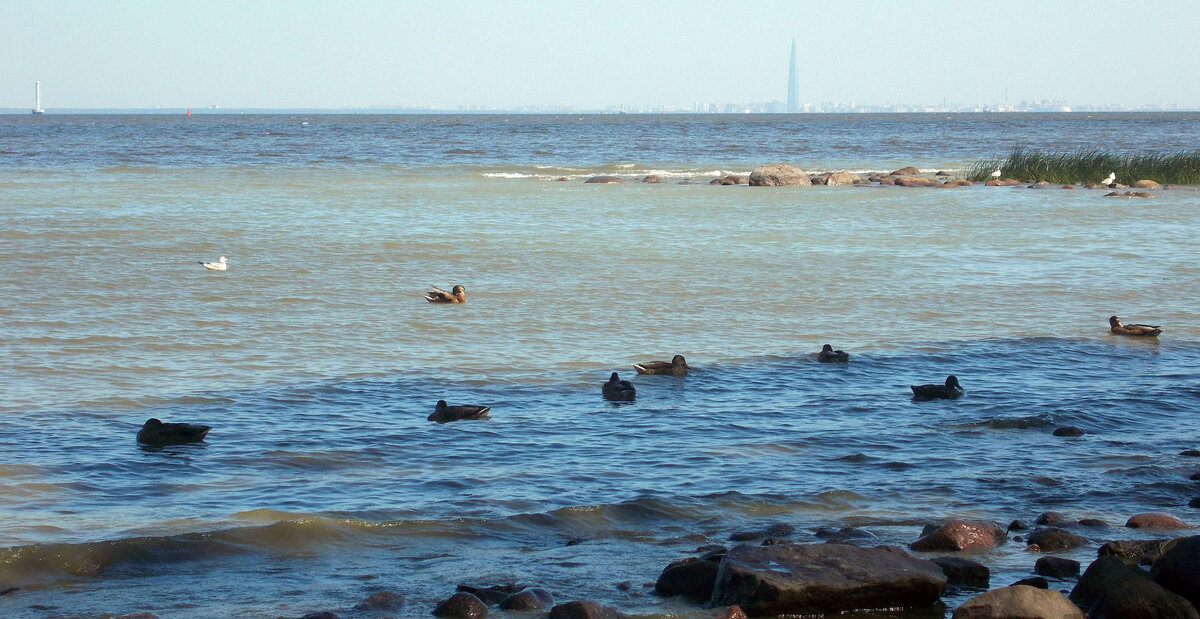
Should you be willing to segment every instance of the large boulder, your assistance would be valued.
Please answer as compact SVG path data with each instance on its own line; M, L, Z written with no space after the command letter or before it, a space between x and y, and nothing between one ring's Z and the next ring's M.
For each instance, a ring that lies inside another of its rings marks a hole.
M1170 591L1186 598L1196 607L1200 609L1200 535L1181 539L1159 559L1155 561L1151 569L1151 578L1161 586Z
M929 607L939 600L947 581L940 567L931 562L915 558L898 548L890 547L865 548L842 544L779 544L768 546L739 545L728 551L722 561L711 600L713 606L738 605L751 616L794 614L838 613L863 609Z
M790 165L782 163L774 163L755 168L751 173L749 179L749 185L754 186L811 186L812 182L804 171Z
M1161 189L1161 185L1153 180L1146 179L1142 179L1131 183L1130 187L1138 189Z
M591 177L584 182L587 183L596 184L619 183L624 182L619 177L610 175L599 175Z
M1098 549L1098 556L1112 555L1130 564L1150 565L1162 556L1182 538L1161 540L1120 540L1108 541Z
M919 169L913 166L907 166L902 168L895 170L890 173L891 176L913 176L918 175L921 173Z
M1188 600L1165 589L1151 580L1148 574L1138 567L1129 565L1114 556L1105 555L1100 557L1089 566L1071 592L1069 598L1093 619L1200 619L1196 609Z
M1077 561L1065 558L1048 556L1038 558L1035 564L1035 573L1042 576L1059 579L1079 576L1081 564Z
M1058 591L1049 590L1023 585L1014 585L993 590L970 598L954 611L952 619L1085 619L1082 611Z
M505 597L499 604L499 609L520 611L531 610L545 610L554 606L554 600L552 595L544 589L536 587L529 587Z
M894 184L899 186L908 187L932 187L940 185L940 182L934 178L914 175L894 176Z
M437 605L432 612L436 617L442 617L468 619L479 619L487 616L488 612L487 606L475 595L465 592L459 592Z
M668 565L659 576L655 585L655 592L663 596L682 595L698 601L707 601L711 598L720 563L720 555L717 555L716 560L706 560L693 557L674 562Z
M1006 531L994 522L955 520L923 536L908 545L911 550L922 552L961 551L974 548L983 549L991 548L1003 543L1006 539Z

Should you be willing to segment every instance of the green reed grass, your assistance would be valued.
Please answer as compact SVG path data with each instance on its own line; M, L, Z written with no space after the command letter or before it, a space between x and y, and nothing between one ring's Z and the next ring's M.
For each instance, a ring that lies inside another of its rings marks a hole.
M1118 183L1127 184L1137 180L1147 179L1163 184L1200 185L1200 150L1142 154L1120 154L1097 149L1068 152L1041 152L1017 148L1005 158L978 161L967 169L966 176L971 181L987 181L995 169L1001 169L1003 178L1012 178L1022 181L1041 181L1078 184L1098 183L1114 172Z

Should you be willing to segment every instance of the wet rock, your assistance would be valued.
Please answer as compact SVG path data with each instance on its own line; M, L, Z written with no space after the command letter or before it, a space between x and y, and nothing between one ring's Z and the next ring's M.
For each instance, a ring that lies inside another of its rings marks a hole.
M1130 187L1137 189L1161 189L1162 187L1160 184L1152 180L1146 179L1141 179L1130 184Z
M1068 519L1062 512L1055 512L1044 512L1038 515L1035 520L1035 525L1053 525L1063 523L1068 521Z
M761 545L765 546L772 545L788 543L787 539L776 537L768 537L761 542Z
M1067 184L1062 186L1062 189L1066 189L1071 190L1078 188L1075 185L1071 184Z
M300 619L340 619L340 615L332 611L318 611L303 615Z
M355 610L386 611L395 611L400 609L403 605L405 600L404 596L394 592L388 591L382 591L371 595L355 606Z
M1013 520L1008 527L1007 531L1020 531L1027 530L1028 526L1024 522L1020 520Z
M920 175L920 170L913 166L907 166L893 171L889 174L892 176L909 176Z
M720 564L720 558L713 560L706 560L693 557L671 563L663 570L655 584L655 593L666 596L681 595L697 601L705 602L711 598Z
M1037 549L1043 552L1048 552L1073 549L1088 544L1086 539L1060 528L1051 527L1036 530L1027 537L1028 546L1037 546Z
M1085 431L1080 428L1073 426L1061 426L1053 429L1053 435L1061 437L1073 437L1085 435Z
M514 610L518 611L531 610L545 610L554 606L554 600L552 595L544 589L535 587L529 587L510 595L500 602L499 608L503 610Z
M948 177L952 175L948 172L939 170L935 174L935 176L944 177Z
M1150 565L1176 544L1180 538L1161 540L1140 540L1108 541L1098 549L1098 556L1114 556L1127 563L1134 564Z
M952 615L952 619L1020 619L1029 618L1084 619L1084 614L1079 608L1059 592L1030 586L1014 585L993 590L972 597L957 608Z
M1188 508L1200 508L1200 497L1191 499L1188 504Z
M620 183L624 182L618 177L609 175L597 175L586 180L585 183L597 183L601 184L612 183Z
M1006 539L1006 531L997 524L992 522L956 520L949 523L932 532L924 533L921 538L908 545L911 550L924 552L949 551L960 551L972 548L991 548L1003 543Z
M1048 589L1049 584L1048 579L1038 576L1021 579L1011 585L1012 586L1022 585L1029 586L1041 589Z
M884 176L879 179L878 182L881 186L892 186L896 185L896 177L892 176Z
M1017 180L1010 178L1003 179L994 179L984 182L985 186L1019 186L1024 184Z
M440 617L449 617L469 619L476 619L484 617L489 613L487 607L482 600L469 592L459 592L438 604L433 611L433 615Z
M1102 520L1091 518L1086 518L1077 521L1077 524L1084 527L1096 529L1105 529L1110 528L1108 524Z
M738 175L727 175L712 180L708 183L714 185L735 185L748 184L748 178Z
M487 587L477 587L465 584L457 584L456 591L470 593L488 605L497 605L510 595L524 589L525 587L510 583L508 584L495 585Z
M563 182L570 181L568 177L563 176L553 179L557 182Z
M1049 556L1039 557L1035 564L1035 573L1042 576L1059 579L1072 577L1080 575L1080 562L1073 560L1059 557Z
M948 584L952 585L983 588L988 588L990 580L990 571L988 567L976 561L960 557L936 557L931 560L941 568L947 579Z
M1140 568L1126 564L1116 557L1107 555L1100 557L1087 568L1070 594L1069 599L1086 612L1089 617L1106 619L1163 618L1200 619L1195 607L1186 599L1168 591L1156 583Z
M1200 472L1196 472L1189 476L1189 480L1196 481L1200 481Z
M1187 599L1196 607L1200 609L1200 535L1179 539L1176 544L1153 563L1150 573L1152 580L1166 589Z
M906 187L934 187L940 184L936 179L922 176L895 176L895 185Z
M719 610L713 615L712 619L748 619L748 615L737 605L733 605L723 610Z
M754 186L811 186L812 182L804 171L787 164L776 163L757 167L751 173L749 179L749 185Z
M657 175L648 175L644 177L640 181L644 183L655 184L661 183L661 178Z
M633 585L632 581L622 581L615 584L615 588L620 591L629 591L632 589Z
M857 174L843 171L839 171L829 175L825 184L831 186L845 186L858 184L863 179Z
M850 545L830 544L786 544L766 547L742 545L729 550L721 564L711 601L716 606L736 604L753 616L787 614L828 613L877 608L923 608L937 603L946 584L946 577L936 564L916 558L895 547L862 548Z
M1125 526L1131 528L1163 528L1170 529L1187 528L1188 525L1178 518L1169 514L1161 513L1141 513L1133 516L1126 522Z
M549 619L619 619L623 616L615 609L609 606L602 605L593 601L573 601L554 606L549 613Z

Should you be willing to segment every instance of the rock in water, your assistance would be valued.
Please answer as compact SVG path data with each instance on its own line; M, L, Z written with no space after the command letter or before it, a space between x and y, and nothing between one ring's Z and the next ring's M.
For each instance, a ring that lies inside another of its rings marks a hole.
M1118 619L1133 618L1157 618L1200 619L1196 609L1187 599L1168 591L1154 582L1138 567L1128 565L1114 556L1106 555L1098 558L1086 569L1068 598L1086 612L1089 617Z
M953 612L953 619L1047 618L1062 619L1084 619L1084 613L1059 592L1023 585L1014 585L993 590L970 598Z
M811 186L812 182L806 172L790 165L781 163L774 163L755 168L751 173L749 179L749 185L754 186Z
M940 567L931 562L915 558L898 548L890 547L867 548L838 544L780 544L768 546L739 545L728 552L722 561L711 601L714 606L738 605L751 616L801 614L837 613L865 609L892 608L925 608L937 602L948 582Z
M1151 571L1152 580L1172 592L1188 599L1198 608L1200 608L1200 535L1181 539L1158 560L1154 562Z

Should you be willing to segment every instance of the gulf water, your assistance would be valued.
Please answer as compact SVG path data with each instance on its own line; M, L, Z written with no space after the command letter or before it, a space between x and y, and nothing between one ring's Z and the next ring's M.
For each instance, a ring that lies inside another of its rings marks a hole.
M1197 264L1200 192L1180 186L1141 200L1105 198L1100 190L858 187L770 188L707 185L716 176L782 160L810 171L956 170L1019 146L1147 152L1193 148L1200 137L1200 115L1003 115L934 116L390 116L284 115L0 117L0 591L0 616L51 617L151 612L160 617L278 617L328 609L353 618L355 603L381 589L406 595L402 616L425 616L459 584L540 584L559 600L595 599L635 616L707 617L695 603L653 595L650 585L666 564L740 531L779 522L796 526L792 541L818 541L817 528L855 526L897 546L916 540L924 524L952 518L1031 521L1044 510L1106 520L1112 528L1084 533L1092 545L1064 555L1087 563L1104 540L1155 537L1120 526L1135 512L1166 511L1193 523L1199 461L1180 452L1200 448L1200 268ZM214 426L202 444L147 449L133 438L147 417ZM993 568L993 587L1030 575L1036 556L1012 541L974 558ZM437 399L493 406L489 420L440 425L425 420ZM913 403L908 385L942 380L956 374L967 394L954 402ZM632 363L684 354L694 371L684 378L634 376ZM1106 330L1112 314L1165 327L1158 340L1118 338ZM599 387L613 370L635 383L636 403L605 403ZM429 305L421 295L430 285L467 287L465 305ZM817 364L812 354L826 342L851 353L849 365ZM207 272L198 263L228 256L228 272ZM621 176L623 184L584 184L595 173ZM1083 428L1082 438L1051 436L1060 424ZM950 609L970 593L946 595Z

